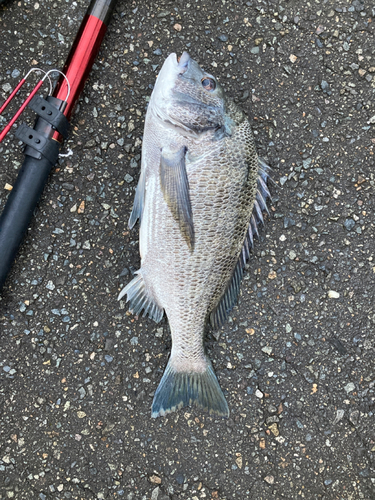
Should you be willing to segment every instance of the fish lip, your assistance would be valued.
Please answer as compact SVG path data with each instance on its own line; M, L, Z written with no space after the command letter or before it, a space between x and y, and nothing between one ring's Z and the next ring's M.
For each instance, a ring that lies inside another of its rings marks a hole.
M184 51L180 57L180 58L177 59L178 64L178 68L180 72L179 74L181 75L185 73L188 69L191 58L189 54L185 51Z

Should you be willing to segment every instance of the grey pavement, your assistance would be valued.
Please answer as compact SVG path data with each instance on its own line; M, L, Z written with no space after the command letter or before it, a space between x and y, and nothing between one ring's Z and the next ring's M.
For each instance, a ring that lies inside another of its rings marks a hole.
M280 499L375 499L375 332L374 162L375 128L375 8L371 1L189 1L119 2L107 35L72 120L73 128L47 186L18 257L0 297L0 499L70 499L183 500ZM188 407L155 421L150 415L151 401L166 364L171 345L168 326L132 316L117 295L139 266L138 229L128 232L127 223L139 174L144 115L155 78L167 54L184 50L218 78L225 89L249 115L259 152L272 168L272 206L244 278L237 306L220 332L207 331L207 347L231 411L229 420L213 418ZM84 1L20 0L0 6L0 99L1 103L31 66L61 69L88 3ZM4 203L24 157L13 132L0 147L0 208ZM27 110L23 119L32 124L33 114ZM4 115L9 119L15 104Z

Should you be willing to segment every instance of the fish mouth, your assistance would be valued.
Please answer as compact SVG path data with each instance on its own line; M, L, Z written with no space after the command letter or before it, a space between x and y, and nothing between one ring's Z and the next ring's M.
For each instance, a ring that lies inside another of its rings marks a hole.
M185 51L184 51L181 56L177 58L177 60L179 72L180 75L184 74L188 69L191 58L189 54Z

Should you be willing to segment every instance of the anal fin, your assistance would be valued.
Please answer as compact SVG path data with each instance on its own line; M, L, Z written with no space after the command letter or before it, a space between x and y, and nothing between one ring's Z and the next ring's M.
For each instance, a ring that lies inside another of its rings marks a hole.
M164 309L158 305L156 301L152 296L150 292L147 288L140 269L136 273L136 277L126 286L123 289L118 296L118 300L121 300L126 293L127 297L127 302L129 302L129 308L132 313L138 315L143 311L143 318L147 315L157 323L161 321L164 313Z

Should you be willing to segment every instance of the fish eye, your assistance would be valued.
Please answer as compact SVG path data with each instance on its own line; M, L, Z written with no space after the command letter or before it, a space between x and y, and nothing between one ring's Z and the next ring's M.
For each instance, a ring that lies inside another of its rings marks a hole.
M216 86L216 83L214 79L209 77L204 77L201 81L203 88L208 91L212 91L215 90Z

